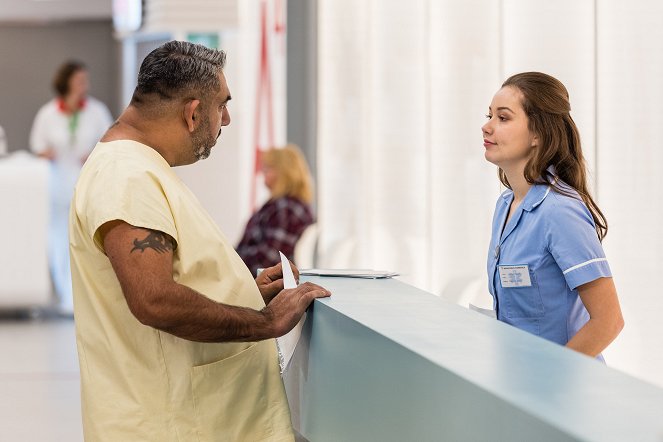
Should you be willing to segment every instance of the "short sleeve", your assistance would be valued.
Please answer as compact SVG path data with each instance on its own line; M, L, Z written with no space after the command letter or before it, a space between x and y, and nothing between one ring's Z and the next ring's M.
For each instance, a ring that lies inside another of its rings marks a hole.
M612 277L607 259L597 235L594 222L591 214L583 202L573 198L551 192L550 198L553 202L546 214L546 237L548 248L561 270L569 287L575 289L581 285L603 277Z
M84 195L82 206L88 229L87 234L93 236L95 244L102 252L104 251L98 229L105 223L115 220L121 220L131 225L152 230L157 230L167 234L173 238L176 248L178 240L177 230L167 197L156 175L148 171L137 170L133 172L119 171L117 165L113 165L102 171L93 175L90 180L80 184L76 191Z

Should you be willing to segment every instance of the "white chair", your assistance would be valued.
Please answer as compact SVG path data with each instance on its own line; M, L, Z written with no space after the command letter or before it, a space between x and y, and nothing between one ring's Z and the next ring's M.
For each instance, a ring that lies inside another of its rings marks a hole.
M298 268L302 269L309 268L315 268L317 263L317 256L318 228L317 223L313 223L306 228L295 245L294 254L294 261Z
M18 309L45 306L52 303L52 296L47 254L47 237L49 210L48 187L48 161L33 157L26 152L17 152L0 160L0 223L0 243L2 247L0 254L0 309Z

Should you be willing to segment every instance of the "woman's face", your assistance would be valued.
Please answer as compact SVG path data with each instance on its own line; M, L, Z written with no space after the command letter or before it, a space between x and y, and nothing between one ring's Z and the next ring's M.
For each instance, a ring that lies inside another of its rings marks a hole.
M277 179L277 172L275 168L271 166L267 165L262 165L262 171L264 178L264 183L267 188L272 191L276 183Z
M533 153L539 139L528 129L528 118L522 106L522 93L514 87L506 86L499 90L495 95L491 103L487 117L488 121L482 128L486 159L506 171L516 168L524 169L525 165Z
M69 84L68 95L75 98L79 100L85 98L87 95L89 87L89 78L87 70L79 70L74 72L69 79Z

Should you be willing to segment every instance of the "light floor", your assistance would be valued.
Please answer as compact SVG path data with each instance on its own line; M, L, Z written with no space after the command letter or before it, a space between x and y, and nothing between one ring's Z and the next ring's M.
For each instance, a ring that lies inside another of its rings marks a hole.
M0 441L63 441L83 441L80 408L79 370L76 351L74 321L69 319L43 317L39 319L22 319L0 315L0 417Z
M0 311L0 441L35 442L72 442L83 441L80 407L79 367L76 350L74 320L58 318L48 313L37 319L18 319ZM296 432L296 442L307 442L304 438Z

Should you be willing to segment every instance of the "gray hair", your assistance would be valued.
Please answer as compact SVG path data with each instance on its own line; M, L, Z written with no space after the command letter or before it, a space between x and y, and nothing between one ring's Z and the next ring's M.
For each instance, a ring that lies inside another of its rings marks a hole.
M143 97L148 94L158 94L161 99L169 100L197 92L206 95L212 92L218 92L220 88L218 74L222 71L225 64L226 55L224 51L207 48L203 45L180 41L171 41L162 45L146 56L140 67L136 89L132 98L132 102L141 102Z

